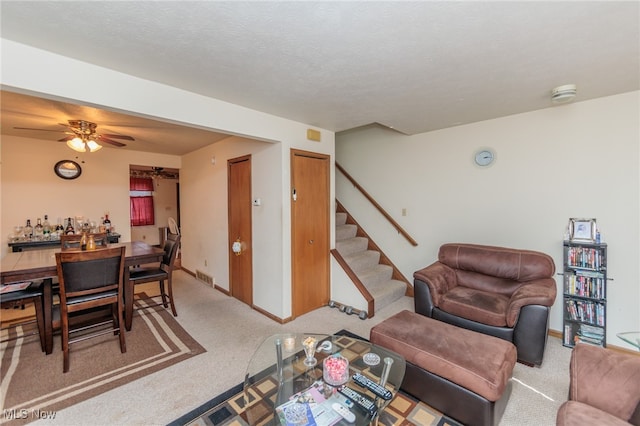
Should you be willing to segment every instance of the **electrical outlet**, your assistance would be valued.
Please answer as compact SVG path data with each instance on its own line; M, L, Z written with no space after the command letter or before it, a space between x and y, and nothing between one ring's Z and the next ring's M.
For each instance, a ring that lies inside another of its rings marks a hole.
M407 216L407 210L408 209L404 208L402 210L402 216Z

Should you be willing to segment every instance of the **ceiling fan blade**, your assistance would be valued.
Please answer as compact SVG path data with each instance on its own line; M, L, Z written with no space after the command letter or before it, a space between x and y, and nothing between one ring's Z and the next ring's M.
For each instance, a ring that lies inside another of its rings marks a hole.
M103 137L119 139L123 139L131 141L135 141L136 140L132 137L127 135L106 134L102 134L98 136L101 137Z
M99 142L106 143L113 145L117 147L122 147L126 146L126 144L106 138L102 135L100 135L96 138Z
M14 129L21 130L30 130L39 131L58 132L64 132L64 130L59 130L41 129L36 128L18 127L14 127Z
M66 142L75 138L77 136L73 135L69 135L71 136L67 136L58 140L60 142Z

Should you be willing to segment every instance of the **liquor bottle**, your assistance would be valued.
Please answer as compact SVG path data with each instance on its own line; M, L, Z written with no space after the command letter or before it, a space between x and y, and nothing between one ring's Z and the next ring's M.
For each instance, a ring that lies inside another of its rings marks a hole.
M27 240L31 240L33 237L33 228L31 225L30 219L27 219L27 221L26 225L24 229L24 233L25 237Z
M45 214L44 216L43 229L44 239L46 240L50 240L51 238L51 228L50 224L48 220L48 215Z
M37 223L35 227L34 228L34 232L35 240L40 242L43 238L44 233L43 228L43 226L40 218L37 218Z
M75 230L72 223L71 217L69 217L67 226L64 231L65 235L71 235L75 234Z
M104 225L107 233L110 233L111 231L111 222L109 218L109 213L105 213L105 218L103 222Z
M57 219L57 224L55 230L56 235L57 239L60 239L60 236L64 234L64 228L62 224L62 219L60 218Z

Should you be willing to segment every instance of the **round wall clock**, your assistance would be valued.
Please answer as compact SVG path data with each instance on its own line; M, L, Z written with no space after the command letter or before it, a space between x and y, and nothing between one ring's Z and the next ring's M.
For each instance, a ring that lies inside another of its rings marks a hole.
M76 162L71 160L61 160L56 163L54 167L54 171L57 176L63 179L74 179L80 176L82 172L80 165Z
M474 156L474 160L475 164L481 167L486 167L492 164L496 156L494 151L490 149L482 149L477 151Z

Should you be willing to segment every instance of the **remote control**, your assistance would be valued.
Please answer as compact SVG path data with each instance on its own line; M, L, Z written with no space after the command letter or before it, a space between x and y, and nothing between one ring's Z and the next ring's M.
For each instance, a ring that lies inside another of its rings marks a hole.
M356 406L360 407L360 408L374 417L377 412L377 408L373 401L367 398L361 394L357 392L346 386L341 386L338 390L339 392L350 400L354 402Z
M332 407L334 411L335 411L347 421L347 422L352 423L355 421L356 417L354 413L353 413L344 406L336 402L332 404Z
M389 390L377 383L359 373L355 373L352 377L355 383L370 390L371 392L385 400L389 400L392 398L392 394Z

